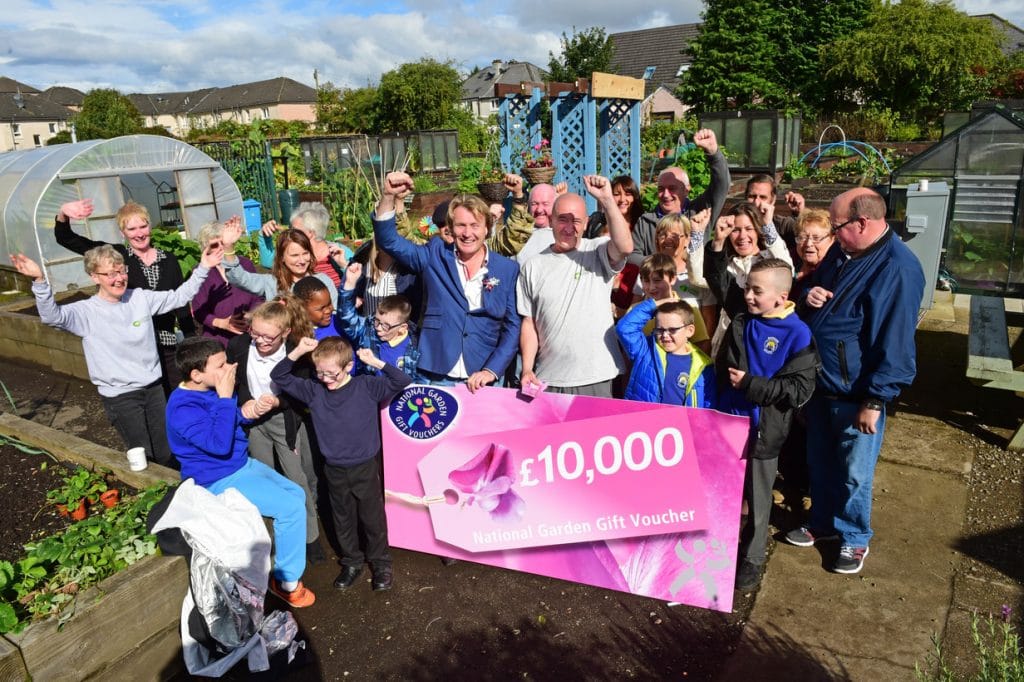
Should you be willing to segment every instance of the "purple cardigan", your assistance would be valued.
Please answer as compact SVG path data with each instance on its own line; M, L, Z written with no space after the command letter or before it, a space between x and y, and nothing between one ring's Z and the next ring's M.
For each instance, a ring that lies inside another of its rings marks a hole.
M263 302L263 298L227 282L216 268L211 270L192 302L193 317L202 325L202 335L219 341L225 348L234 334L213 327L213 319L229 317L238 312L247 312ZM257 272L251 260L243 256L238 256L240 267L250 272Z

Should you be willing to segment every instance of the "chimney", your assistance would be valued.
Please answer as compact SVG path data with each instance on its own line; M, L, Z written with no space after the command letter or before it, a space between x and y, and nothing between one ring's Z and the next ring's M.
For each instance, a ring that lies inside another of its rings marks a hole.
M492 60L492 67L496 74L499 74L503 68L504 65L502 60L498 59Z

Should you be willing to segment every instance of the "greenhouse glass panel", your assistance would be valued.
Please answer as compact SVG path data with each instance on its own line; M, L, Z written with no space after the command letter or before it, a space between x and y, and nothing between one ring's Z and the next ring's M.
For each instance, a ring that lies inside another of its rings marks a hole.
M749 119L733 118L725 121L725 129L724 144L729 152L729 167L749 167L750 152L748 142Z
M770 168L774 166L772 162L772 148L774 121L770 119L754 119L750 121L751 135L751 145L749 155L749 165Z

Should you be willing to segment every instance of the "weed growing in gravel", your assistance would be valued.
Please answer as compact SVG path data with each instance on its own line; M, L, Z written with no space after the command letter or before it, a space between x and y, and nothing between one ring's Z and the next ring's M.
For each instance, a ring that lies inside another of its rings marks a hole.
M982 619L975 611L971 620L971 636L975 651L978 670L969 677L958 676L949 667L945 660L940 641L937 636L933 635L934 652L927 657L926 666L931 672L923 672L920 665L914 664L917 679L923 682L955 682L963 679L972 682L1024 682L1024 656L1019 635L1011 622L1011 607L1003 605L999 618L990 615Z

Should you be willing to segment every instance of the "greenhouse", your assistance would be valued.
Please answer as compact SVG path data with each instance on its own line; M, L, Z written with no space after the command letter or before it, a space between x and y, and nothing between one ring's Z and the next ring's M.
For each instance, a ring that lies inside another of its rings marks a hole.
M906 163L892 175L890 193L890 217L898 221L905 217L907 188L922 181L946 181L951 189L949 216L943 241L944 251L942 265L960 291L1020 298L1024 297L1024 207L1021 200L1024 183L1024 117L1000 106L966 123L923 153Z
M128 199L136 201L149 209L152 225L178 230L193 239L204 223L243 214L242 197L234 181L215 160L186 143L160 136L137 135L46 147L0 154L0 254L22 252L41 263L55 291L92 284L81 266L82 257L58 245L53 235L54 216L64 202L85 198L93 199L94 211L84 225L74 224L73 229L95 240L118 242L122 239L113 216ZM5 269L12 269L4 257Z

